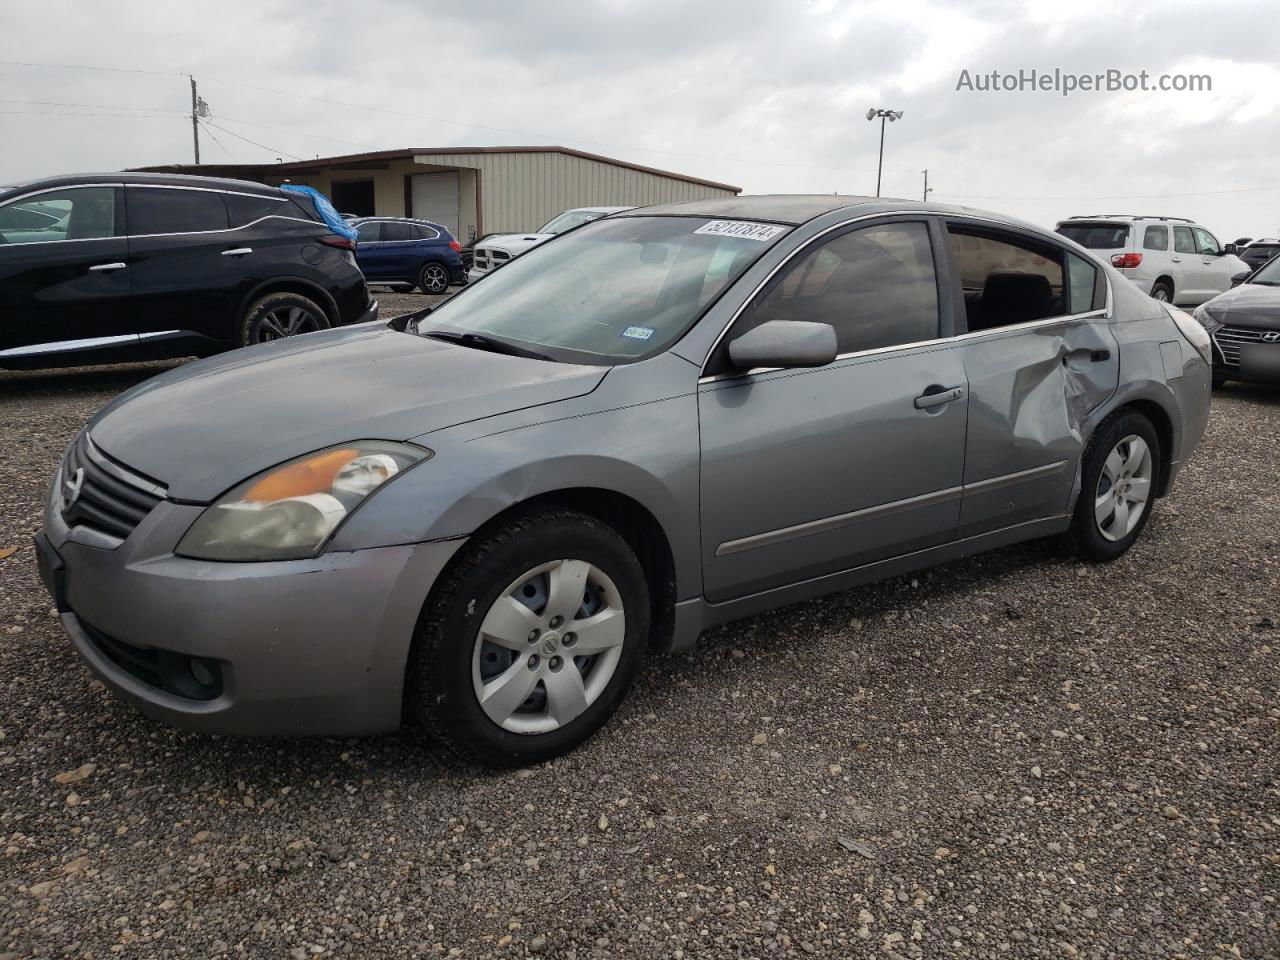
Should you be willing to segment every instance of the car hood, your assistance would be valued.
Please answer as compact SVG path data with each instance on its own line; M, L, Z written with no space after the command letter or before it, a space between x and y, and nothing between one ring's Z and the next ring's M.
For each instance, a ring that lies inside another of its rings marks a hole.
M536 245L552 238L555 234L540 234L530 233L526 234L497 235L488 237L476 246L484 248L496 247L507 251L514 255L525 251Z
M453 425L580 396L595 389L608 369L502 355L399 332L378 323L304 335L187 364L147 381L120 396L93 418L89 427L95 445L111 457L167 486L171 498L204 503L265 468L325 447L362 439L409 440Z
M1207 302L1204 307L1214 319L1226 324L1266 329L1280 329L1280 287L1246 283L1225 292Z

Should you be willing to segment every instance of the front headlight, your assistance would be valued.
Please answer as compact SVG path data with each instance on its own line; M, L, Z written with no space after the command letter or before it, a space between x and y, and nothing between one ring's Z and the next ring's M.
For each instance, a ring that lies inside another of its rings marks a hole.
M359 441L309 454L273 468L231 489L203 512L180 541L176 553L189 558L226 561L252 561L297 559L314 555L359 504L382 485L415 464L432 456L431 451L409 444L378 441Z
M1211 334L1223 325L1222 322L1213 317L1207 308L1207 305L1203 304L1196 308L1192 315L1195 320L1205 329L1205 331Z

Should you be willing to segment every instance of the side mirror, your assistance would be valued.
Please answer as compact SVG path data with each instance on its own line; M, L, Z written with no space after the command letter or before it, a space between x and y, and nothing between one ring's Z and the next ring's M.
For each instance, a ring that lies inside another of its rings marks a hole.
M388 321L387 325L398 332L405 332L416 333L418 323L432 312L435 307L427 307L419 311L395 317Z
M1238 246L1234 243L1226 243L1223 249L1223 254L1234 255L1238 255Z
M1252 270L1246 270L1233 275L1231 279L1231 287L1233 288L1242 284L1245 283L1252 274Z
M760 367L789 368L816 367L823 366L833 361L837 354L837 340L834 328L828 324L811 322L774 320L763 323L733 340L729 345L729 356L737 367L745 370Z

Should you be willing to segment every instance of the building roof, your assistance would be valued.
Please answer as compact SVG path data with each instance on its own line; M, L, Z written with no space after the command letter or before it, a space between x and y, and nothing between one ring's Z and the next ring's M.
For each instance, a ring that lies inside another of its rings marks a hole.
M175 173L185 172L215 175L237 172L287 176L292 173L300 174L331 167L355 168L380 166L390 160L411 159L420 156L435 156L469 154L557 153L740 194L741 187L641 165L561 146L497 146L493 147L450 147L404 148L270 164L205 164L197 165L172 164L136 168L141 171Z

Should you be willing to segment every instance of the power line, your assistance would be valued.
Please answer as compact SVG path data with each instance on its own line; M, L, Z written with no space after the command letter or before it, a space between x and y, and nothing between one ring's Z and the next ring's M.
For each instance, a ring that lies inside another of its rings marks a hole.
M257 142L219 125L213 124L206 117L204 123L206 125L258 147L289 158L299 161L303 159L284 150Z
M85 70L93 71L143 74L165 76L186 76L179 72L149 70L134 68L126 68L72 64L60 64L29 62L6 60L0 60L0 65L19 66L38 68Z
M0 110L0 115L17 115L51 117L95 117L133 119L165 119L169 120L181 118L185 115L179 114L104 113L71 112L65 111L22 111Z
M121 104L104 104L14 99L0 99L0 103L5 103L25 105L51 106L138 111L154 113L174 113L179 116L186 116L183 111L166 111L162 108L140 107L134 107Z
M210 137L223 151L233 162L236 162L234 157L229 150L216 136L206 120L200 123Z

